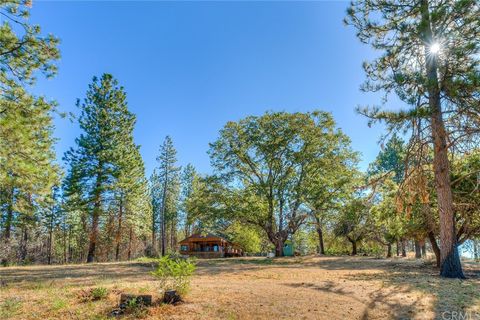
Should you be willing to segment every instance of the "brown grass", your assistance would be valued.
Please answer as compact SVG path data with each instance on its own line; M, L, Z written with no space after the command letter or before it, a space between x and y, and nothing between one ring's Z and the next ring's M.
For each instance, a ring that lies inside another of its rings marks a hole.
M437 319L448 318L452 312L469 312L473 320L480 315L480 273L478 264L467 264L466 269L469 279L465 281L442 279L437 276L438 272L428 262L403 259L377 259L365 257L303 257L274 259L254 258L200 260L197 271L192 281L192 288L184 303L176 306L158 304L145 310L137 310L121 318L126 319L368 319ZM153 267L151 263L130 262L84 265L14 267L0 268L0 319L106 319L118 303L120 293L152 293L158 298L156 282L149 274ZM96 301L85 300L84 293L95 287L106 287L109 293L106 298Z

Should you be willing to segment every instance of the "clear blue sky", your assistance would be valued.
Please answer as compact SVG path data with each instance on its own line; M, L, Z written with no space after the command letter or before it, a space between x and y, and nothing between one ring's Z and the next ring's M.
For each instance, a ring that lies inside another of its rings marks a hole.
M137 116L135 139L139 145L149 175L155 166L159 146L167 134L173 137L180 164L193 163L201 173L209 173L208 143L215 140L221 127L229 120L237 120L250 114L259 115L268 110L306 111L318 108L332 112L339 126L351 137L353 148L363 154L362 169L374 159L379 149L377 142L381 132L381 127L367 128L366 119L354 112L356 105L377 104L381 101L378 95L360 93L359 87L364 78L361 62L374 56L370 48L359 43L352 28L342 24L347 2L98 2L57 2L33 1L31 21L40 24L44 32L52 33L60 38L62 58L59 62L59 74L53 79L39 81L35 91L58 101L61 111L70 111L78 114L75 104L76 98L82 98L93 76L107 72L113 74L126 89L130 108ZM63 119L57 119L55 135L59 140L56 147L59 159L80 133L77 125Z

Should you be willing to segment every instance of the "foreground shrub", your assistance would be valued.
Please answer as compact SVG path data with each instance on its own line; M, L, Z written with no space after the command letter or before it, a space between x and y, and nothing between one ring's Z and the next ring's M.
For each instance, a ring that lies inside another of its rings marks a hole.
M174 290L181 296L185 295L189 290L191 278L196 268L194 259L186 259L179 257L164 256L158 260L158 266L156 270L151 273L160 281L160 290L164 292L170 290Z

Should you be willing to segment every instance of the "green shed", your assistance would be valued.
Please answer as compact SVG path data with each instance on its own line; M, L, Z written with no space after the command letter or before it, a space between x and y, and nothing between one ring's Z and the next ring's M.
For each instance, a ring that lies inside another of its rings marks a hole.
M283 252L284 256L293 256L294 254L294 249L293 242L289 240L288 240L284 243Z

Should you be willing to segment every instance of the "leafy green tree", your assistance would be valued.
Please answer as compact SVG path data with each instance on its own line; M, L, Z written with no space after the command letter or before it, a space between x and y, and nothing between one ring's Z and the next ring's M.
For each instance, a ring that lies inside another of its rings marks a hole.
M332 222L336 213L349 198L358 183L358 173L356 167L358 163L358 154L352 151L350 145L350 139L340 131L336 134L330 136L328 142L330 146L329 153L322 155L322 161L317 161L310 167L306 174L305 205L310 209L309 213L318 236L318 253L325 254L325 249L323 232L326 225Z
M223 204L233 218L260 227L274 246L277 257L283 255L283 245L289 236L293 235L304 222L307 217L307 212L303 206L307 183L307 175L312 174L336 152L335 145L330 142L342 133L336 128L334 121L329 113L318 111L308 113L295 113L275 112L267 113L262 116L250 116L237 122L228 122L220 132L220 136L217 141L211 144L210 155L216 173L226 189Z
M371 232L371 222L369 211L370 205L367 201L367 199L357 196L344 205L338 216L334 229L334 234L337 236L344 236L352 246L351 254L356 256L358 242L368 237Z
M476 135L479 131L465 129L476 123L480 109L478 93L480 89L479 57L480 47L478 39L480 35L480 26L478 22L480 7L477 0L449 1L421 0L408 2L376 0L359 0L353 2L349 8L346 22L357 28L357 36L363 43L371 45L375 49L381 51L381 55L372 62L363 64L368 78L363 88L367 91L383 91L387 94L396 93L399 98L411 107L407 110L395 111L385 111L378 107L363 109L359 111L374 120L386 121L389 131L407 130L422 144L431 144L433 151L433 163L437 201L440 219L441 276L445 277L464 278L459 257L454 224L455 216L453 204L448 153L450 147L457 146Z
M77 105L81 110L79 121L80 127L83 132L76 140L76 148L72 148L64 155L69 168L65 183L65 194L68 200L74 202L77 208L85 212L90 220L88 253L86 262L93 262L95 258L101 221L107 209L118 196L117 187L123 184L122 178L132 172L132 168L142 171L137 147L132 144L132 132L136 117L128 111L125 91L110 74L103 74L100 78L94 77L87 91L86 97L82 103L78 100ZM136 162L130 166L125 165L130 160ZM138 179L137 173L132 179ZM134 159L129 159L130 155Z

